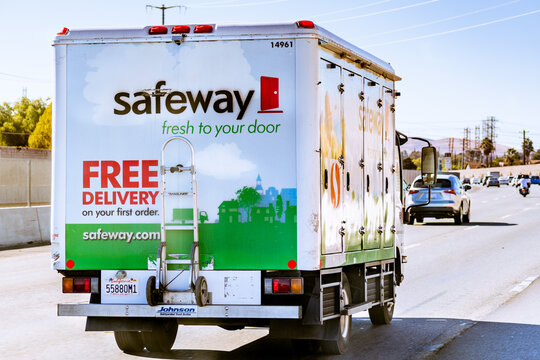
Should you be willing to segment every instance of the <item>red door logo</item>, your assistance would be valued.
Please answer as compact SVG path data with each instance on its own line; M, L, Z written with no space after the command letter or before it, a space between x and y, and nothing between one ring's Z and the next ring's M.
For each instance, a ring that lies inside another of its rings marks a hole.
M260 108L261 110L257 113L283 113L283 111L279 109L279 78L262 76L260 78L260 89L261 93Z
M334 163L331 168L330 177L330 191L331 201L334 208L338 208L340 204L341 187L340 182L340 169L338 164Z

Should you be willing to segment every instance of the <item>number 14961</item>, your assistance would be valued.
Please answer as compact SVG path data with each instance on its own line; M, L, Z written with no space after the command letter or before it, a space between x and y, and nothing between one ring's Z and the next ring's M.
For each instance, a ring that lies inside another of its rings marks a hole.
M271 42L272 49L273 48L292 48L293 46L293 41L277 41L275 42Z

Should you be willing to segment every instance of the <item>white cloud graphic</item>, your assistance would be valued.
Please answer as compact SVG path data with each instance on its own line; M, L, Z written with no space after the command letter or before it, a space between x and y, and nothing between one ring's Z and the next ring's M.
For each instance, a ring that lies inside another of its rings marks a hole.
M131 126L142 122L150 118L170 118L171 114L165 110L164 97L161 98L161 114L155 114L155 98L151 97L152 114L136 115L132 113L125 115L114 115L113 109L124 109L113 99L118 92L130 93L129 103L133 105L134 99L133 92L154 89L159 80L167 81L162 89L185 91L190 90L194 92L234 88L239 89L256 89L259 83L251 74L251 67L245 56L240 41L232 41L223 43L218 42L193 44L187 43L180 46L173 44L111 44L102 46L100 51L88 56L87 64L91 69L85 76L84 98L94 105L93 122L102 125L122 125ZM191 111L187 111L175 116L176 119L188 118L194 115ZM233 64L234 71L230 71Z
M196 153L196 169L198 173L213 177L222 180L239 179L243 173L254 171L256 169L256 165L252 162L246 159L242 159L241 155L242 155L241 151L235 143L218 144L212 143L201 151Z

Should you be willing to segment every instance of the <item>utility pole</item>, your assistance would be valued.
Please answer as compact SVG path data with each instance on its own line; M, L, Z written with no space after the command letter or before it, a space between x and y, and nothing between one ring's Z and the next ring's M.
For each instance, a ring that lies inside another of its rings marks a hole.
M522 146L523 154L523 165L526 165L525 147L526 143L525 145L526 135L526 130L523 130L523 142Z
M469 140L470 130L469 128L465 128L464 131L464 136L462 140L462 154L461 169L464 169L465 165L465 158L466 150L470 149L469 148Z
M165 25L165 10L167 10L173 8L182 8L187 9L187 7L183 5L165 6L163 3L162 6L158 7L160 6L146 5L147 10L149 8L154 8L158 9L162 11L162 25Z
M489 117L485 120L483 120L482 128L483 132L483 138L487 138L486 137L490 139L493 145L493 148L495 151L496 147L495 139L497 136L495 132L496 127L495 123L498 121L495 117L491 116L492 117ZM490 159L490 164L493 159L493 156L491 152L489 155Z

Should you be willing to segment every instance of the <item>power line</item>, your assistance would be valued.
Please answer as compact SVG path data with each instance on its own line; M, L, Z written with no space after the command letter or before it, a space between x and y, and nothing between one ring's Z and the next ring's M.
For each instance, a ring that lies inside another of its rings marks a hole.
M540 9L512 16L498 19L491 21L479 24L463 27L441 32L424 35L410 38L392 41L387 42L368 45L362 46L365 48L382 46L411 41L429 38L459 32L481 27L493 24L511 20L518 18L535 14L540 12Z
M392 30L363 36L362 38L370 38L382 35L385 35L404 31L422 27L449 21L468 16L484 12L515 3L521 0L513 0L511 1L493 6L480 9L457 15L428 22L420 24L413 25Z
M319 23L333 23L338 22L355 19L373 16L388 13L402 10L420 6L427 5L436 2L441 1L439 0L430 0L422 2L396 8L389 9L377 12L347 17L330 20L322 21Z

